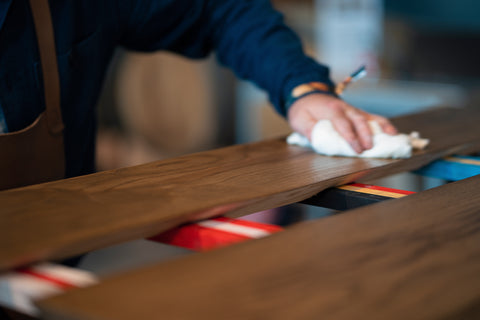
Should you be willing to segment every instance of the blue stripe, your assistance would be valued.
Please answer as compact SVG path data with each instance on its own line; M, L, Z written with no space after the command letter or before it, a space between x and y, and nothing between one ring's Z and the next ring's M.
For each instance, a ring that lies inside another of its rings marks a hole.
M458 162L454 162L441 159L433 162L428 165L421 168L413 172L415 173L426 176L442 179L450 181L456 181L468 178L480 174L480 165L462 163ZM468 159L473 160L480 161L480 157L455 156L455 158L462 159Z

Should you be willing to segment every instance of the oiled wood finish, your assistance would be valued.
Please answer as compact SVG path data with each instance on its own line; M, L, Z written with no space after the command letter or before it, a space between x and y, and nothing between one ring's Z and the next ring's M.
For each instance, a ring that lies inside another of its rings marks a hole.
M77 290L39 303L48 319L310 319L480 319L480 197L478 191L480 176L472 178L402 198L383 202L312 222L305 222L270 237L207 253L194 255L108 279L94 287Z
M236 216L303 200L327 188L356 180L371 179L407 170L415 169L439 157L462 151L480 150L480 115L471 111L451 109L444 109L401 118L395 121L401 131L420 130L423 135L433 140L427 150L418 153L408 160L357 159L319 156L304 148L289 146L281 139L230 147L148 164L24 188L0 192L0 270L47 258L61 258L91 250L123 241L150 236L187 221L225 213Z

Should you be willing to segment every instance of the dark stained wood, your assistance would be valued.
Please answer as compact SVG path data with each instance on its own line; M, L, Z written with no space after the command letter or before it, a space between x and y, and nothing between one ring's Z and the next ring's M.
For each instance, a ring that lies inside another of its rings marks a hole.
M480 197L478 191L480 176L472 178L399 199L387 201L316 221L305 222L270 237L202 254L197 254L108 279L93 287L74 291L38 303L49 319L294 319L480 319Z
M62 258L128 240L151 236L188 221L226 213L231 216L237 216L304 200L326 188L364 179L373 179L407 170L417 169L435 159L454 153L465 151L480 150L480 112L452 109L442 109L397 119L395 122L401 131L419 130L424 136L433 139L430 147L406 160L357 159L319 156L306 149L288 145L281 139L230 147L124 169L111 171L13 190L0 192L0 270L48 258Z

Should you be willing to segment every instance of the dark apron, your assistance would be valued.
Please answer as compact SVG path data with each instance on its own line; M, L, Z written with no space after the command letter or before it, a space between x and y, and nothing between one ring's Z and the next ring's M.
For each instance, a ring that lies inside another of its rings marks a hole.
M21 130L0 135L0 190L55 180L65 177L65 161L63 135L63 124L60 105L60 87L53 28L48 0L30 0L30 6L32 11L40 56L44 87L46 108L30 126ZM32 94L27 92L24 94Z

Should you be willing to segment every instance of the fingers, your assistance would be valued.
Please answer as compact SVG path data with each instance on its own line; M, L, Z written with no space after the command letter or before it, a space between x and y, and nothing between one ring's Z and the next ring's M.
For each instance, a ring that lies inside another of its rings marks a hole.
M396 128L385 118L377 115L373 115L362 111L337 98L323 94L311 94L296 101L290 108L288 114L288 119L291 126L294 130L305 136L311 141L311 135L313 128L318 121L324 119L330 120L337 131L352 147L358 154L373 147L372 134L368 121L373 120L379 123L382 130L388 134L397 134Z
M349 143L356 153L363 153L364 149L361 143L358 138L352 122L346 117L336 117L331 119L333 125L336 131Z
M385 133L392 135L398 134L398 130L393 126L389 120L383 117L376 115L371 115L371 119L377 122Z
M353 125L358 138L364 150L371 149L373 147L372 134L368 121L367 117L362 113L355 109L346 112Z
M373 147L372 134L368 122L368 120L364 113L359 110L340 100L338 100L335 110L330 119L338 133L351 145L355 152L360 153Z

